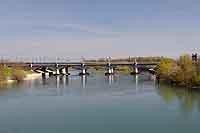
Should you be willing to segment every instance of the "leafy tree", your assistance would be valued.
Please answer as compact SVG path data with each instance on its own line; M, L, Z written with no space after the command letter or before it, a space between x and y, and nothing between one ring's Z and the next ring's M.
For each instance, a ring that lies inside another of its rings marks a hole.
M191 55L182 55L177 62L178 62L179 69L178 70L176 73L175 80L179 83L181 84L179 85L192 85L193 80L195 79L197 74L196 73L195 68L193 64L192 59L190 56Z
M176 64L173 60L169 59L163 59L159 64L156 69L156 74L159 79L165 79L169 80L172 76L175 70L176 66Z
M190 55L185 54L185 55L180 56L180 58L176 61L175 61L168 59L163 59L157 67L156 71L157 77L158 77L165 80L170 81L177 84L177 85L184 86L190 86L200 85L200 79L199 64L194 64Z

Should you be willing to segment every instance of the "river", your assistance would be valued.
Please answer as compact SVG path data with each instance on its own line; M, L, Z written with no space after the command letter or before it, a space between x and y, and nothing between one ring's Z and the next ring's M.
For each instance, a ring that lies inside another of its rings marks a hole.
M176 88L165 85L158 85L155 80L155 77L149 74L141 74L137 76L131 76L127 74L119 74L107 77L102 74L97 74L93 73L89 76L85 77L81 77L73 75L66 77L64 76L40 78L35 80L25 81L21 83L13 85L3 86L0 87L0 133L134 133L179 133L198 133L200 129L200 93L195 91L190 91L183 88Z

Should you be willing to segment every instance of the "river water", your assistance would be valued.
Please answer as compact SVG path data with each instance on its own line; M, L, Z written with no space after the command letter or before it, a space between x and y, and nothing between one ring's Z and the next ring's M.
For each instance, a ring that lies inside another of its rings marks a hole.
M141 74L137 76L132 76L124 74L119 74L114 76L106 77L102 74L92 74L86 77L81 77L73 75L68 77L63 76L46 78L28 81L19 84L6 86L1 86L0 93L0 133L134 133L132 132L141 133L200 133L200 92L186 90L182 88L173 88L169 86L156 84L155 79L152 75L146 74Z

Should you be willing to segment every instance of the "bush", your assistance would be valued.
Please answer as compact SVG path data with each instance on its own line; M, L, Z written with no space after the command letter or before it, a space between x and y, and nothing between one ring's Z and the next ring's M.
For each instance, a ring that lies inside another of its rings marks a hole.
M25 71L21 69L16 68L12 70L12 78L13 80L22 81L25 77L26 76Z
M11 74L11 68L10 68L6 66L2 65L1 67L0 65L0 81L6 80L7 78L11 77L12 72Z

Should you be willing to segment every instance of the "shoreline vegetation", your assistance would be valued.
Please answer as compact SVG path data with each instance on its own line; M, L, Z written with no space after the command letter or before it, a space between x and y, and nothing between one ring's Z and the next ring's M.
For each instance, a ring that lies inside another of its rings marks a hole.
M122 61L127 62L134 62L136 59L138 63L139 62L159 62L163 60L164 59L169 59L167 58L162 56L158 57L160 56L156 57L135 57L123 58L109 59L111 63L112 62L124 62ZM84 60L84 62L108 62L108 59L104 58L99 58L101 59L93 60Z
M92 62L103 63L107 63L109 59L111 63L120 62L135 62L135 60L138 62L160 62L165 59L169 59L171 58L167 58L162 56L153 57L153 56L151 57L137 57L121 58L112 59L104 58L97 59L95 60L96 59L92 60L84 60L84 62ZM118 73L129 74L132 72L132 68L128 66L116 66L115 69ZM95 69L98 72L104 72L105 70L105 68L101 66L95 66L91 68Z
M163 59L156 68L156 75L158 82L168 83L175 86L184 87L191 89L200 89L200 61L193 61L191 56L187 54L183 55L181 55L178 60L168 59Z

